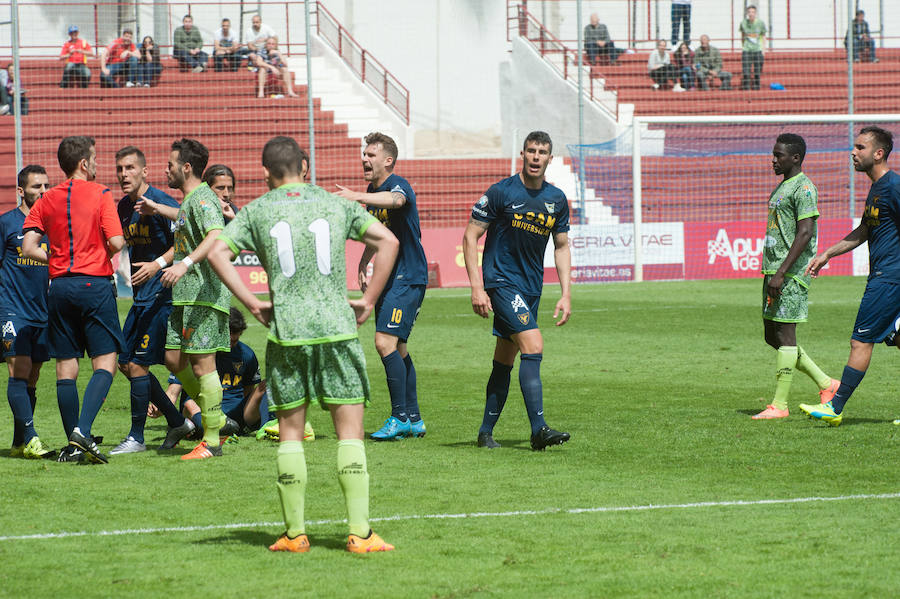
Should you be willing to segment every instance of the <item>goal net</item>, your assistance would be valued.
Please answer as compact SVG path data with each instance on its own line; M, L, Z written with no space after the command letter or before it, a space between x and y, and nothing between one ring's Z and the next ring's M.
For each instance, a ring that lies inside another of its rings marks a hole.
M576 208L578 225L571 232L574 282L754 277L759 275L769 196L781 179L772 171L772 150L778 134L790 132L802 135L808 147L802 170L818 188L818 242L820 250L832 245L852 229L864 206L870 182L864 173L854 172L849 158L853 138L865 125L878 125L896 133L900 132L900 114L875 115L635 117L634 126L608 142L568 147L572 166L584 183L585 191ZM829 263L827 274L865 274L868 268L864 246L853 253L838 258Z

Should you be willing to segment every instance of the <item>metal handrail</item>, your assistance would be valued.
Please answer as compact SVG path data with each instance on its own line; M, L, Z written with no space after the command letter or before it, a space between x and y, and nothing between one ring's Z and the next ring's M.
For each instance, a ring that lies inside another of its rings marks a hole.
M397 78L355 40L346 28L317 0L316 5L316 34L331 46L350 69L396 113L409 125L409 91ZM323 17L327 23L330 30L323 30ZM358 57L358 64L353 60Z
M509 8L513 5L508 5L507 18L507 38L511 41L514 36L527 40L548 64L567 81L572 82L577 81L578 56L576 51L567 46L557 38L534 16L523 5L515 5L515 14L511 14ZM581 67L589 69L588 85L583 88L583 93L588 100L611 114L613 118L618 119L618 93L615 86L609 84L584 62ZM611 94L616 99L611 102L600 96L600 92ZM561 55L562 60L553 60Z

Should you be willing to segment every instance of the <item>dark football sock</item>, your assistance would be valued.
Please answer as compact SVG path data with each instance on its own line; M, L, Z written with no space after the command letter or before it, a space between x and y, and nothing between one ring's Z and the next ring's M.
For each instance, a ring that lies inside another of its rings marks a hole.
M33 424L33 415L27 390L27 380L19 378L10 377L8 381L7 395L9 404L13 414L14 422L14 428L13 445L21 445L30 441L33 437L37 436Z
M149 399L159 410L162 415L166 418L167 424L170 428L175 428L184 424L184 417L162 388L157 378L152 373L148 373L150 392Z
M507 399L509 389L512 366L503 364L495 360L493 360L493 368L486 389L486 399L482 425L479 430L480 433L492 433L493 429L497 422Z
M86 438L90 439L91 427L103 404L110 388L113 378L113 374L107 370L101 369L95 370L85 390L85 394L80 417L77 425L80 431Z
M844 408L846 403L856 388L861 383L866 371L860 371L849 366L845 366L841 379L840 385L831 402L833 408L836 414L840 414Z
M130 395L131 409L131 427L129 436L140 443L144 443L144 429L147 416L147 412L150 401L150 387L149 376L131 377L130 382L131 391Z
M396 418L405 422L408 418L406 411L406 392L407 378L406 367L398 351L395 351L381 358L386 375L387 384L390 396L391 408L391 415Z
M540 377L540 366L543 354L523 354L521 356L519 375L520 386L531 425L532 434L536 433L546 424L543 414L542 384Z
M57 381L57 397L60 414L66 437L68 439L76 426L79 418L79 397L75 379L63 379Z
M417 422L421 420L417 398L417 384L416 371L410 354L402 359L406 368L406 412L411 422Z

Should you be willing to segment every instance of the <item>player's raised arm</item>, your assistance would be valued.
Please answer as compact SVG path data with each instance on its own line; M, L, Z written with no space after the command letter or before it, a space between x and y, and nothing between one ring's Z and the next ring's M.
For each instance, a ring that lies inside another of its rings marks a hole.
M397 191L383 191L370 193L364 192L356 192L350 189L340 185L336 185L339 191L336 194L346 199L365 204L371 207L395 209L401 207L406 203L407 199L405 195Z
M362 238L367 247L375 252L374 257L373 274L360 300L350 300L350 304L353 308L356 315L357 324L363 324L371 313L387 282L396 260L399 249L399 243L397 239L389 229L379 222L374 222L366 230Z
M463 255L471 289L471 301L474 312L486 319L492 310L490 298L485 291L483 278L478 259L478 253L477 249L478 241L487 231L489 224L473 218L469 222L464 232L463 239Z
M158 203L146 197L142 196L140 201L135 204L135 211L143 215L153 216L154 215L161 215L170 220L175 221L179 212L179 208Z
M234 296L246 306L253 316L265 326L269 326L272 316L272 306L271 302L259 300L244 283L233 263L235 254L225 242L220 239L215 239L208 253L207 258L211 267Z
M571 254L568 242L568 235L567 232L553 234L555 264L561 288L561 297L556 304L553 318L560 318L555 324L558 326L562 326L568 321L571 314Z
M859 226L841 240L827 249L826 251L812 259L810 263L805 270L806 274L816 277L821 269L828 263L830 259L851 251L868 240L868 228L864 221Z

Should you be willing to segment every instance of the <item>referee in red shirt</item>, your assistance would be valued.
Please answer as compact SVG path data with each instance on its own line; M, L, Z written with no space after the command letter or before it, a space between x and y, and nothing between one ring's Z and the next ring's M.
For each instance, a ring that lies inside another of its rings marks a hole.
M23 225L24 238L22 244L24 256L49 264L50 287L48 297L48 339L51 356L57 359L57 396L64 427L70 444L60 455L59 461L81 461L82 456L95 463L107 463L108 459L99 450L92 438L90 429L110 389L118 353L124 345L117 309L110 257L124 247L125 241L111 191L94 181L97 169L94 139L83 136L64 137L58 148L58 162L68 179L49 190L35 203ZM76 385L80 359L86 350L92 362L93 374L85 390L81 413L78 417L78 391ZM49 255L38 244L45 234L49 243Z

